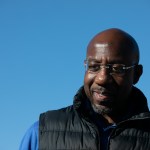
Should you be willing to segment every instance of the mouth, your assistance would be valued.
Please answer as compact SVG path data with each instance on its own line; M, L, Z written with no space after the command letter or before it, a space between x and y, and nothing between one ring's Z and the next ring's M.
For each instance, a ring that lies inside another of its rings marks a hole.
M114 97L114 95L108 91L104 90L94 90L92 93L93 97L93 101L94 103L99 105L108 106L112 104Z

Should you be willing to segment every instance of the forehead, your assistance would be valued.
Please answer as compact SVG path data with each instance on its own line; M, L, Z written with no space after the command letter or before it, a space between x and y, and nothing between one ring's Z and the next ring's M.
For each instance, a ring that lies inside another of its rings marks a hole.
M133 52L132 54L131 50L124 46L118 43L104 43L100 42L102 43L95 43L91 45L88 46L87 54L87 58L90 59L95 59L99 61L104 61L102 60L109 62L113 62L118 63L116 62L131 63L133 60Z

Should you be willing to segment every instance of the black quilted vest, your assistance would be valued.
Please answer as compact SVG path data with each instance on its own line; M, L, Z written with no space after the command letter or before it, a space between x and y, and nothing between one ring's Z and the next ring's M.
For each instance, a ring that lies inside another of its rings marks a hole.
M83 120L73 111L73 107L69 107L55 111L51 111L41 115L41 123L40 127L41 135L40 141L41 149L39 150L97 150L99 146L99 141L95 130L92 125L91 125L84 120ZM49 123L45 125L45 121Z
M86 97L82 87L75 96L74 105L61 109L47 112L40 115L39 138L39 150L100 150L100 134L95 124L91 120L92 113L91 108L89 104L85 99ZM149 114L145 99L138 92L138 97L144 101L135 107L139 110L137 107L141 107L140 111L141 114L133 117L118 124L118 128L114 129L110 137L108 146L108 150L149 150L150 148L150 114ZM147 113L141 113L142 111L147 111ZM84 99L84 102L78 99ZM135 93L136 98L137 96ZM137 114L136 110L135 111Z

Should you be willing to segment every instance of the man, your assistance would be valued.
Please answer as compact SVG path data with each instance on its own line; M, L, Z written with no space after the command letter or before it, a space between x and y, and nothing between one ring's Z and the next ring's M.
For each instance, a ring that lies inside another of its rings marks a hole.
M43 150L61 150L59 149L68 150L110 150L146 150L150 149L150 115L145 96L141 91L134 86L138 81L142 73L142 65L139 64L139 49L136 42L132 36L122 30L113 28L114 29L108 29L97 34L90 42L87 48L86 60L84 62L86 70L84 80L84 86L80 88L76 95L75 94L73 105L59 110L49 111L40 115L39 123L37 122L28 130L21 143L20 150Z

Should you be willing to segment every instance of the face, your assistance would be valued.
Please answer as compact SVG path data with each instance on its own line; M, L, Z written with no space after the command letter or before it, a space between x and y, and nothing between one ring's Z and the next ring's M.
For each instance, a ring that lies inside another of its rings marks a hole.
M91 102L94 110L99 113L104 114L118 113L123 110L127 102L127 99L131 91L134 80L134 68L132 68L125 72L125 74L121 76L119 76L116 74L110 74L109 70L105 68L101 68L97 73L91 73L91 72L87 70L85 74L84 81L84 86L85 92L87 96ZM129 49L127 51L126 47L122 46L122 43L118 40L117 42L112 40L111 42L106 40L105 42L95 41L97 42L91 42L89 46L88 45L87 56L86 60L92 60L91 62L104 65L111 64L123 64L127 66L130 66L134 64L133 60L133 56Z

